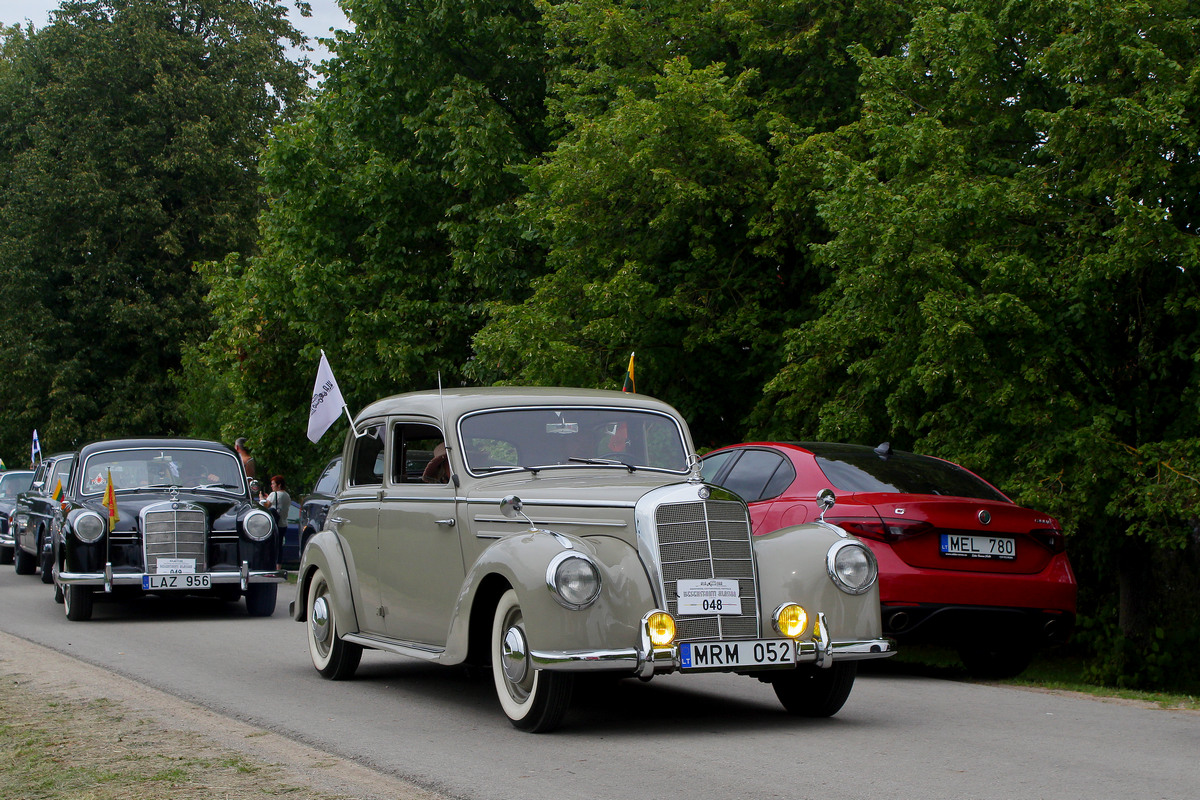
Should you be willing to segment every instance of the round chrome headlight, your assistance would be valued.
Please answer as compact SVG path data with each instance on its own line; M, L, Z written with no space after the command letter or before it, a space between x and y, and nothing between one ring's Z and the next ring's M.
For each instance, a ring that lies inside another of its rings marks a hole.
M272 517L265 511L256 509L249 512L243 520L243 528L247 536L256 541L262 541L271 535L274 525Z
M86 510L75 517L72 528L76 538L85 543L94 543L102 537L107 527L105 520L99 514Z
M827 569L830 577L838 588L849 594L858 595L867 592L876 582L878 571L876 559L869 549L858 541L843 539L835 543L827 552Z
M579 609L587 606L594 602L599 593L601 584L599 571L595 564L587 557L574 551L565 551L552 558L547 571L547 584L560 603L571 609Z

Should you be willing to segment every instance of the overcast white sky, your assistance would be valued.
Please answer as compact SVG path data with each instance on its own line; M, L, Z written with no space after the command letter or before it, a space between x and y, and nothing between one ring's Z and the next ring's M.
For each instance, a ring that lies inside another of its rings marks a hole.
M350 25L336 0L309 0L313 15L308 18L300 17L290 0L283 0L291 15L293 25L314 40L318 37L331 38L330 29L348 29ZM38 29L49 23L49 13L60 5L61 0L0 0L0 22L9 25L30 22ZM318 61L327 54L318 47L316 41L311 41L314 48L313 60Z

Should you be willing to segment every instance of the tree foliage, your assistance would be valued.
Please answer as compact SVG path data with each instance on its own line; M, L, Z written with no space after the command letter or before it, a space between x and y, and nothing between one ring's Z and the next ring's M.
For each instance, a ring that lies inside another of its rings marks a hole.
M170 433L184 429L172 375L179 368L181 347L209 326L192 262L254 247L258 201L257 149L286 105L305 91L306 69L286 59L283 45L302 41L277 4L260 0L217 0L205 4L135 0L67 0L45 29L6 31L0 63L0 303L9 315L0 330L0 402L5 410L0 446L8 453L27 451L31 429L38 429L46 449L63 449L103 435Z
M225 436L246 434L257 443L260 460L301 480L312 475L335 446L333 433L316 448L304 438L308 404L320 350L325 350L348 402L354 408L394 392L461 382L471 334L478 328L485 301L513 299L542 267L540 254L515 231L512 205L522 186L510 169L541 153L548 139L544 123L544 46L536 12L527 0L422 0L405 4L360 0L347 8L355 31L340 33L319 94L296 121L278 129L263 159L262 172L271 203L261 219L260 256L206 264L201 271L211 286L216 331L189 359L190 412L195 418L219 420Z
M826 439L871 441L890 439L976 466L1021 499L1060 515L1072 534L1071 547L1089 580L1119 577L1121 628L1130 636L1153 631L1155 548L1183 548L1200 516L1200 474L1196 460L1200 423L1200 344L1197 236L1200 96L1199 17L1192 5L1177 2L1015 4L979 1L927 6L918 14L903 52L883 57L856 50L863 72L861 121L801 144L794 159L824 176L816 201L835 236L816 251L835 279L820 298L821 316L788 334L789 363L767 386L778 413L762 426L776 433L810 432Z
M808 301L818 277L806 249L824 233L803 192L780 192L781 157L792 141L854 121L859 109L854 90L858 71L845 50L854 43L883 54L898 46L907 16L896 3L707 2L676 0L649 3L600 0L589 3L543 3L552 68L548 100L556 135L553 149L523 172L529 190L518 203L526 228L547 254L548 272L519 303L495 304L491 319L473 340L477 351L469 373L480 380L616 387L630 352L637 351L638 388L673 402L690 418L699 441L710 447L733 439L761 396L761 386L780 366L781 333L810 316Z

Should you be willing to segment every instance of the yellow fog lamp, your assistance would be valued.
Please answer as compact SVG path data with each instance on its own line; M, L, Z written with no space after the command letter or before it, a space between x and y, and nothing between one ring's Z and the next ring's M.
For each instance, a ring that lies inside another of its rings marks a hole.
M647 631L651 644L656 647L666 647L672 644L676 635L676 623L670 614L662 611L651 614L647 619Z
M774 623L776 629L781 635L791 638L799 638L806 630L808 619L808 614L800 605L793 603L785 603L775 610Z

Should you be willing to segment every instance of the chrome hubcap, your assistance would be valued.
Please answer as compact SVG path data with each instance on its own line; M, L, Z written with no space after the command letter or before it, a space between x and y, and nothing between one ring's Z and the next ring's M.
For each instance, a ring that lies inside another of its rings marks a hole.
M329 611L326 597L321 596L314 599L310 615L310 625L313 637L318 644L327 645L330 633L329 616Z
M506 677L511 683L520 684L526 677L528 670L527 649L524 634L518 626L511 626L505 634L502 647L502 666Z

